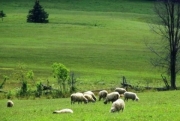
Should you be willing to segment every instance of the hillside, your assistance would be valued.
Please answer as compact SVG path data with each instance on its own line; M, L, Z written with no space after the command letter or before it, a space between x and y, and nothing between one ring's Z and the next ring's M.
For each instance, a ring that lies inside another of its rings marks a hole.
M3 76L5 75L9 77L9 83L18 83L19 81L13 76L21 65L25 70L32 70L35 74L35 82L41 81L45 83L48 78L52 84L56 82L52 75L52 64L55 62L62 63L68 67L73 72L74 72L77 79L79 88L87 87L91 89L102 88L107 88L117 86L121 80L122 76L126 76L128 82L132 84L146 84L150 82L152 86L162 86L160 74L157 70L150 65L149 60L153 55L147 48L144 41L148 41L152 42L158 39L157 35L152 32L149 27L149 23L153 17L152 2L140 0L136 1L130 0L86 0L82 1L78 0L64 0L60 1L56 0L43 0L39 2L49 14L49 19L50 23L46 24L34 24L26 22L26 17L28 12L33 6L35 2L18 0L13 2L7 1L1 2L0 7L7 15L0 23L0 49L1 47L0 55L1 59L0 68L0 77L3 81ZM6 88L11 88L11 86Z

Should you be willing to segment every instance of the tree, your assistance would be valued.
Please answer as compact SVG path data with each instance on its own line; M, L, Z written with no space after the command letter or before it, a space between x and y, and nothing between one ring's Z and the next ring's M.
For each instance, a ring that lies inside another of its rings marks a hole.
M180 15L180 1L178 0L157 0L157 2L155 4L155 12L158 17L158 25L160 25L155 27L157 28L153 30L162 37L162 41L161 41L160 45L163 49L161 54L159 51L158 51L151 48L152 52L154 52L157 56L158 58L153 59L153 65L161 67L166 70L167 73L170 77L170 81L171 87L172 89L176 89L176 76L180 69L180 62L179 64L180 58Z
M48 16L47 12L45 12L43 8L40 4L38 0L36 0L35 3L34 7L32 8L34 9L29 10L29 13L27 17L27 22L40 23L48 23L49 22L48 19L49 14Z
M3 22L3 17L6 17L6 14L2 11L0 11L0 19L1 17Z
M60 63L54 63L52 66L53 70L53 74L55 78L56 77L61 90L65 91L66 89L66 82L67 84L66 80L67 82L69 78L69 71L66 67L66 66Z

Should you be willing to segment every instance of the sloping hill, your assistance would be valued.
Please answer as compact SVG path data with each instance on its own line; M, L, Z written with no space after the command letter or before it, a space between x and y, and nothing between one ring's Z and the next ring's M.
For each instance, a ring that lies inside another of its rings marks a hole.
M54 62L60 62L67 66L77 76L79 83L82 87L90 84L94 86L93 88L100 87L108 87L117 85L123 76L126 76L130 83L143 83L149 80L159 86L159 82L153 81L161 78L159 73L156 73L155 69L150 66L149 59L152 55L146 47L144 43L145 40L152 41L156 41L157 36L151 32L148 23L151 19L153 15L152 10L152 2L142 1L139 0L135 2L132 0L91 0L93 1L85 0L82 1L78 0L64 0L60 1L56 0L52 0L40 1L40 3L48 14L50 23L46 24L34 24L26 22L27 13L33 6L35 2L18 0L16 1L5 1L1 2L0 7L7 15L3 22L1 22L0 33L0 49L1 47L0 55L1 59L0 68L1 73L0 77L3 78L3 75L10 76L10 80L14 82L18 81L12 76L16 71L19 65L24 67L27 70L33 70L35 74L35 80L44 80L49 79L53 82L56 82L52 75L52 69L51 67Z

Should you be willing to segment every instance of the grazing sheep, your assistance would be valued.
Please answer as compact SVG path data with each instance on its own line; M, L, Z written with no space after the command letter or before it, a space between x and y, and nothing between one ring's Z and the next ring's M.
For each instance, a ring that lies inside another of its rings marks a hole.
M54 114L67 113L73 113L73 110L71 109L60 109L62 110L57 110L53 112Z
M120 95L125 93L126 91L126 89L122 88L117 88L114 90L120 94Z
M88 101L89 102L95 102L95 101L92 96L93 95L91 95L87 93L85 93L84 96Z
M92 95L93 99L96 101L96 99L95 94L91 91L88 91L84 92L84 94L88 94Z
M77 104L84 102L85 104L89 101L84 97L83 93L74 93L72 94L71 95L71 104L77 102L79 103Z
M14 105L13 101L12 100L8 100L7 103L7 107L13 107Z
M125 108L125 104L124 100L120 99L118 99L114 102L113 102L111 107L110 112L114 113L115 112L120 112L118 111L122 110L122 113Z
M128 102L128 99L132 99L134 102L134 100L138 101L139 99L137 95L135 94L137 93L131 92L125 92L124 95L124 100L127 100Z
M112 102L112 103L118 99L119 99L120 96L118 92L112 92L108 94L105 99L104 104L107 104L108 102Z
M106 90L101 90L99 93L99 102L103 97L103 101L105 99L108 93Z

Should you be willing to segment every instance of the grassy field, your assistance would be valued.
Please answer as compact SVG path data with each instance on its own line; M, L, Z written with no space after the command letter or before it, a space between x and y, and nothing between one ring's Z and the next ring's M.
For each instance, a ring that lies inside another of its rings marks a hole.
M154 86L156 87L164 85L160 76L161 72L151 66L149 60L153 55L145 45L145 41L153 43L159 40L159 37L150 30L150 26L151 20L155 18L153 12L151 0L82 0L41 0L40 3L49 15L49 24L39 24L27 23L26 19L28 12L34 6L34 1L23 0L9 1L0 0L0 9L7 15L2 22L0 19L0 84L3 80L3 76L9 77L4 86L4 90L9 92L14 95L20 86L16 76L13 76L19 71L19 67L23 67L24 71L33 70L34 74L34 81L46 83L47 78L52 85L56 85L56 80L52 74L52 64L55 62L62 63L74 73L77 79L77 88L81 91L88 90L107 89L118 86L122 80L122 76L126 77L127 81L133 85ZM0 121L25 121L29 120L38 121L52 121L56 120L73 121L108 121L112 120L135 121L179 121L180 117L179 91L167 91L163 92L149 91L137 92L140 102L135 102L131 101L126 102L126 106L124 112L116 113L113 114L109 112L111 104L104 105L102 100L95 103L70 105L70 98L45 99L49 97L42 96L41 98L28 97L28 100L24 99L18 99L12 96L15 104L13 108L6 108L6 101L4 93L0 93ZM72 114L64 114L60 115L52 114L53 110L58 110L64 108L71 108L75 112ZM35 89L35 86L30 85L32 82L28 80L29 89ZM179 86L179 81L176 85ZM154 46L160 46L156 44Z
M0 68L0 77L3 81L3 76L5 75L9 76L9 83L17 83L17 81L12 75L16 72L16 68L20 65L24 67L27 70L33 70L35 77L35 81L46 81L48 78L52 84L56 81L52 75L52 64L55 62L62 63L68 67L75 75L82 87L90 84L92 89L110 87L118 85L122 78L122 75L126 77L130 84L144 83L148 80L155 83L151 84L157 86L164 84L158 82L161 80L160 73L150 65L149 60L153 55L146 47L144 41L154 42L158 39L157 35L152 33L150 29L149 24L154 17L152 6L152 2L140 0L135 1L131 0L115 0L111 1L107 0L99 1L94 0L90 1L86 0L82 1L76 0L72 1L64 0L60 1L54 0L39 1L47 13L49 13L49 19L50 23L46 24L34 24L26 22L26 17L30 9L32 9L34 2L17 0L12 2L8 1L1 1L0 8L8 15L4 19L4 21L0 21L0 55L1 59ZM9 89L7 85L4 89Z
M179 112L180 107L179 100L180 96L179 95L180 91L167 91L165 92L155 92L137 93L139 98L140 98L140 101L136 102L130 100L127 102L125 102L125 108L124 112L116 113L111 113L109 112L111 105L111 103L106 105L102 103L104 102L102 101L98 101L94 103L84 104L77 104L71 105L70 102L70 98L52 99L48 99L44 100L40 99L30 100L13 100L14 102L14 107L10 108L7 108L6 105L7 100L0 100L0 109L1 114L0 119L2 121L26 121L30 120L37 121L41 120L42 121L52 121L56 120L75 121L104 121L117 120L130 121L128 120L135 121L163 121L161 120L170 121L179 121L180 119L179 114L180 116L180 110ZM65 108L70 108L75 112L72 114L52 114L53 111L62 109Z

